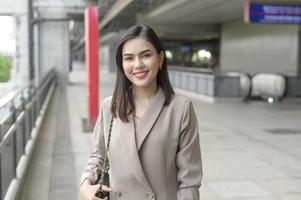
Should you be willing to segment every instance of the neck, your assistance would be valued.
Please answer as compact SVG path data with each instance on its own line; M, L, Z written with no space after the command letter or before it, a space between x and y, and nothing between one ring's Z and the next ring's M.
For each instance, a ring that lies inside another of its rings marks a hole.
M133 86L133 91L134 101L137 102L148 102L151 98L155 96L158 90L158 86L156 82L155 84L154 84L150 86L145 88L139 87L137 87Z

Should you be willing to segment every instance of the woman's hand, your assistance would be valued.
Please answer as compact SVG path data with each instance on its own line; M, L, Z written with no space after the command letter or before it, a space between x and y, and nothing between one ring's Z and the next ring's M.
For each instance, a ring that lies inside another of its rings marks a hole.
M80 188L80 193L83 200L108 200L108 197L106 197L103 199L96 197L96 195L99 191L100 190L100 186L99 184L95 185L92 185L89 179L86 179L82 184ZM112 189L104 185L103 185L101 189L103 191L108 192L112 191Z

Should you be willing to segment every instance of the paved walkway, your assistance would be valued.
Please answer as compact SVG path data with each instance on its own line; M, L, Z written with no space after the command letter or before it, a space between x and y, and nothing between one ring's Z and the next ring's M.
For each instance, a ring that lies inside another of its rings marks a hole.
M280 104L268 104L261 102L244 103L236 102L209 104L192 99L199 120L204 172L203 186L201 188L201 200L301 200L301 100L288 101ZM66 86L59 86L53 98L37 142L33 162L26 181L21 200L37 200L50 199L57 200L76 199L78 196L80 175L87 161L91 140L91 134L82 132L81 118L87 117L85 73L80 65L76 65L70 76L70 83ZM111 94L115 78L109 73L101 72L101 81L100 98L102 99Z

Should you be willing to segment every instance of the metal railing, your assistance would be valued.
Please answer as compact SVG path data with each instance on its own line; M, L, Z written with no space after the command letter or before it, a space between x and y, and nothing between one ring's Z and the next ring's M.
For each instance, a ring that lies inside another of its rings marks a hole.
M4 199L5 196L12 181L17 175L17 167L23 154L25 153L26 144L32 138L32 131L35 127L35 124L45 100L45 99L54 88L56 81L56 74L54 70L51 70L46 77L37 88L32 84L20 90L11 92L0 100L0 199Z

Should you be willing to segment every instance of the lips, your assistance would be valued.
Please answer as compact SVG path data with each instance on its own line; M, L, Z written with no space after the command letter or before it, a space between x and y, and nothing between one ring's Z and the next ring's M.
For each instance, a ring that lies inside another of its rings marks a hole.
M137 72L133 73L134 76L139 79L144 79L146 76L148 72L149 71L140 71L142 72Z

